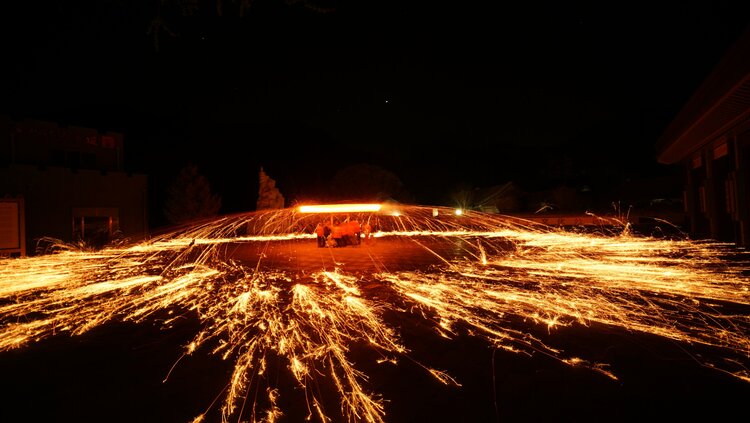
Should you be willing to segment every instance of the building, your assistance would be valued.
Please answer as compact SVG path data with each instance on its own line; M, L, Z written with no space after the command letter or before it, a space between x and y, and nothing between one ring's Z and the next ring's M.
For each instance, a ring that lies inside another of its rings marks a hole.
M34 253L39 240L49 238L95 247L99 247L117 238L139 239L147 235L147 175L126 173L123 169L123 137L121 133L103 132L90 128L60 125L56 123L30 119L15 120L8 116L0 115L0 197L5 197L4 211L25 210L20 219L3 219L21 226L17 232L10 228L0 229L0 235L24 233L25 248L14 248L22 255ZM19 200L20 207L12 207L13 200ZM14 244L9 241L4 243L0 239L0 244Z
M664 164L679 164L685 169L684 202L689 221L687 230L694 238L707 238L736 243L745 246L750 245L750 27L748 27L699 87L666 129L657 143L658 161Z

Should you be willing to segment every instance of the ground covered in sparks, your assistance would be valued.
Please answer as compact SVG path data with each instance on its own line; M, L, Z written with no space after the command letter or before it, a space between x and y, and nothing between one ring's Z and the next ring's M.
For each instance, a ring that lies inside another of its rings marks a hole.
M592 232L554 230L514 218L476 213L456 217L448 209L393 205L376 212L329 215L304 214L292 209L227 216L186 226L140 244L126 244L94 252L58 244L53 254L0 261L0 366L5 387L0 408L0 421L303 421L530 421L534 420L625 421L655 417L667 419L690 418L706 412L716 420L743 414L750 394L750 282L746 254L730 245L629 234L625 225ZM375 236L355 246L318 249L312 230L319 220L334 218L371 221Z

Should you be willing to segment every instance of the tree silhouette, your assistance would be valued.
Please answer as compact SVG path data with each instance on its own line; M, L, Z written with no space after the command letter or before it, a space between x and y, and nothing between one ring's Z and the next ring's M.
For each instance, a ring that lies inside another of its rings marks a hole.
M191 0L161 0L157 2L157 7L153 9L153 14L148 23L147 33L152 38L154 49L159 52L161 36L165 35L172 39L178 38L180 34L180 28L201 19L226 17L231 18L242 18L250 13L255 0L209 0L205 1ZM336 10L334 6L325 4L325 0L286 0L278 2L280 6L293 7L300 7L317 14L329 13Z
M331 185L333 190L333 195L338 200L345 199L353 199L371 201L396 200L402 202L411 202L412 198L405 188L399 177L392 172L375 165L360 163L343 168L334 175Z
M169 222L173 224L178 224L198 218L217 215L221 205L221 196L211 193L208 180L198 172L197 165L189 164L182 168L173 182L169 187L167 193L167 198L165 202L164 213Z
M258 199L256 205L256 210L271 209L279 209L284 208L285 202L284 198L280 192L276 187L276 182L265 173L261 166L259 174L259 186Z

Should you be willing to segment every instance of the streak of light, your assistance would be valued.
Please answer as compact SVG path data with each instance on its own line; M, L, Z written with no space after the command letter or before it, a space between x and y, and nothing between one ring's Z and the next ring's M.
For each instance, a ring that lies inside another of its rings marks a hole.
M299 213L339 213L362 212L377 212L381 210L382 206L381 204L328 204L324 205L307 205L299 206Z
M448 208L399 206L399 212L369 209L349 210L353 219L369 219L375 231L373 244L346 251L372 261L376 270L322 266L320 258L336 254L333 249L316 249L312 231L318 219L299 208L239 214L199 221L138 244L114 246L96 251L63 246L54 254L0 260L0 351L15 349L60 334L79 335L112 321L139 323L158 322L167 331L187 318L200 320L200 328L175 363L200 351L218 355L235 364L221 397L222 420L277 421L284 413L278 400L286 392L266 375L269 364L280 360L304 395L308 418L325 422L337 415L348 421L384 422L387 413L383 397L368 387L368 375L354 364L353 348L365 346L376 353L378 365L418 364L439 383L461 386L459 380L415 357L402 340L393 319L423 319L439 338L450 340L468 334L510 353L547 355L566 365L583 367L616 380L618 376L608 364L589 359L584 351L566 351L555 336L562 327L586 331L601 327L654 336L684 345L686 351L699 346L714 352L693 355L702 364L750 384L750 283L746 253L724 243L634 236L630 231L588 233L558 230L515 218L467 211L459 218ZM378 251L378 244L412 246L417 253ZM317 262L290 261L304 245ZM251 259L239 259L233 254L245 248L255 252ZM333 394L341 410L329 409ZM194 421L203 421L212 404Z

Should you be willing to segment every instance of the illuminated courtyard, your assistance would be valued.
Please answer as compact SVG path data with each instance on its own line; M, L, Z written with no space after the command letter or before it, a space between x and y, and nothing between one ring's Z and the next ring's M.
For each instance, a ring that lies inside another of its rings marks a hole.
M468 213L458 217L451 209L393 205L379 210L312 214L293 209L240 214L194 223L146 241L92 252L61 245L58 253L3 261L0 270L0 364L7 387L0 418L5 421L281 421L493 421L566 420L630 421L647 417L686 418L699 411L725 419L741 411L750 391L750 281L745 253L725 244L633 235L625 224L587 231L564 231L505 216ZM320 220L334 216L373 223L373 236L357 245L318 248L312 229Z

